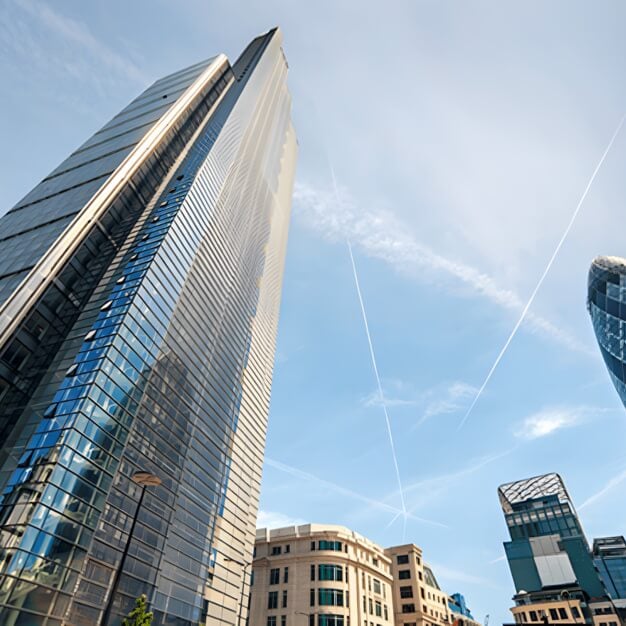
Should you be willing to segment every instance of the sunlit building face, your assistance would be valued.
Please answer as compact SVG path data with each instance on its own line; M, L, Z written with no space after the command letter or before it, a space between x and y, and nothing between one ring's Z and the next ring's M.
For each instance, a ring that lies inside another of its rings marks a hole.
M280 31L274 30L252 41L233 66L222 54L157 81L87 141L0 220L0 542L0 623L6 626L100 623L106 603L113 599L110 624L118 624L140 594L147 594L155 625L230 624L237 622L242 589L247 594L247 577L242 565L252 557L296 154ZM139 471L159 478L139 484L131 479ZM136 509L144 486L141 510Z

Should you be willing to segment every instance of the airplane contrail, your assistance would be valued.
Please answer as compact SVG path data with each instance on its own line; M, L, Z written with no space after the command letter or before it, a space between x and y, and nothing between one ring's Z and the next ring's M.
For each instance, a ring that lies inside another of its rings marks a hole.
M379 396L383 410L396 476L398 484L402 512L405 518L407 513L403 487L401 480L396 451L387 408L374 351L370 332L365 308L360 288L356 267L350 242L346 241L349 252L358 297L368 342L372 365L376 379Z
M395 514L394 521L400 516L405 514L402 510L386 502L369 497L315 475L268 457L266 457L263 462L268 466L283 472L299 479L313 482L342 495L361 501L370 506ZM412 513L407 512L406 516L414 521L442 528L449 528L449 526L441 522L417 516Z
M352 267L355 284L358 297L368 343L372 365L377 385L380 400L383 410L390 447L398 486L401 503L401 512L404 520L403 537L406 531L407 510L404 495L404 491L401 479L397 455L388 412L378 369L366 312L362 295L355 262L350 241L346 240ZM329 166L332 178L335 200L339 205L339 194L334 169L329 161Z
M577 205L563 234L548 262L518 320L493 364L464 417L459 424L457 430L461 429L467 421L487 385L523 321L552 265L571 229L576 219L582 205L593 183L595 178L619 133L626 118L626 112L622 117L607 146L591 176Z

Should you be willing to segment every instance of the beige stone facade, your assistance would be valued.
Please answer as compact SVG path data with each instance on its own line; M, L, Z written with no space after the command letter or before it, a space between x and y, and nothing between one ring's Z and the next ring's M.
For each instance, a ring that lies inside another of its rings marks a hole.
M390 548L384 551L391 560L393 584L393 595L395 626L449 626L455 619L450 617L451 613L448 606L448 595L440 589L432 570L422 559L422 550L414 544L407 544Z
M450 596L441 590L431 568L423 561L421 549L412 543L385 549L343 526L308 524L272 530L263 529L257 530L254 559L252 564L253 580L250 599L249 626L480 626L473 620L449 609Z
M308 524L273 530L262 529L257 531L249 616L249 626L393 626L391 561L382 548L365 538L342 526Z

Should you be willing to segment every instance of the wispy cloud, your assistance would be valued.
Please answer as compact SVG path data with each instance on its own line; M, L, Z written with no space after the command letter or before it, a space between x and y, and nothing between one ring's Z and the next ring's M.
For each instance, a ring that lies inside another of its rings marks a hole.
M456 381L425 390L416 390L406 383L401 381L393 381L384 385L385 402L388 407L415 407L422 413L415 425L417 426L429 419L438 416L454 413L465 408L469 400L477 393L477 388L467 383L460 381ZM376 390L362 399L362 403L364 407L380 406L380 393Z
M626 478L626 470L624 470L613 477L600 489L584 501L578 508L580 510L584 509L592 505L601 499L609 492L624 481Z
M306 524L304 520L290 516L284 513L272 511L259 510L257 521L257 528L278 528L297 525Z
M433 417L446 414L454 413L463 408L469 400L476 394L477 388L471 385L461 382L455 382L446 389L443 396L429 403L426 408L418 424L420 424Z
M32 69L57 75L62 79L68 76L74 76L89 82L104 94L109 87L123 79L135 84L146 85L149 79L131 58L130 52L118 40L115 45L97 38L86 24L58 11L50 4L35 0L14 0L9 2L0 16L0 32L2 36L2 49L7 58L28 58Z
M312 474L268 457L265 457L265 464L268 466L288 474L303 481L312 482L330 490L334 492L362 502L372 507L387 511L396 515L401 515L418 522L440 527L447 528L446 525L440 522L416 516L410 513L404 513L401 509L382 501L374 499Z
M434 274L455 279L458 291L458 283L465 285L471 292L484 298L503 309L517 312L523 310L524 302L513 290L500 287L491 276L461 261L445 257L416 240L404 224L389 212L358 207L347 190L343 189L338 201L333 190L315 187L307 182L297 181L294 192L294 207L296 213L305 225L333 241L350 240L369 256L387 263L396 270L422 280ZM534 331L539 332L574 351L588 353L589 349L569 334L548 320L529 311L524 322Z
M570 428L579 424L587 418L592 413L604 412L607 409L588 407L571 407L563 406L561 407L551 407L545 408L525 418L515 432L515 436L522 439L531 440L540 438L551 435L559 430Z

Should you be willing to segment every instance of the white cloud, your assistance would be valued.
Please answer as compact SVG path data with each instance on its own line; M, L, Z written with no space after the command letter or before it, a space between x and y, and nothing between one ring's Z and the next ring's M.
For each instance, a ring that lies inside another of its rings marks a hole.
M428 404L418 424L420 424L429 419L436 416L445 414L454 413L463 408L471 398L475 396L478 390L476 387L462 382L455 382L446 389L443 397L436 399Z
M4 52L28 60L32 74L36 70L57 76L62 80L69 76L75 76L93 85L104 94L113 85L119 86L119 79L125 79L135 84L145 85L150 81L131 58L130 49L119 41L114 45L96 38L85 23L58 12L49 4L34 0L14 0L0 18L0 31Z
M519 427L515 432L515 436L522 439L531 440L548 436L560 430L578 425L592 412L604 411L606 409L601 409L589 407L550 407L541 410L525 418Z
M624 470L613 477L599 490L584 501L578 508L580 510L584 509L598 501L614 488L623 482L626 478L626 470Z
M385 384L385 404L389 407L417 407L422 412L416 426L433 417L457 412L466 406L468 402L477 392L477 388L467 383L459 381L437 386L431 389L417 391L405 382L395 380ZM361 400L364 407L381 406L381 399L379 394L377 389Z
M284 513L264 510L259 510L257 521L257 528L278 528L297 525L301 525L307 523L304 520L290 516Z
M294 190L294 212L306 226L333 241L349 240L369 256L389 264L396 270L423 281L436 278L439 285L442 275L455 280L455 293L461 283L474 294L485 298L502 309L518 312L524 308L524 302L513 290L500 287L491 276L461 261L445 257L417 241L404 224L389 212L381 210L370 210L356 205L349 193L344 188L339 195L330 190L317 188L305 182L297 181ZM589 349L569 334L548 320L529 311L525 324L533 331L539 332L571 350L588 353Z

